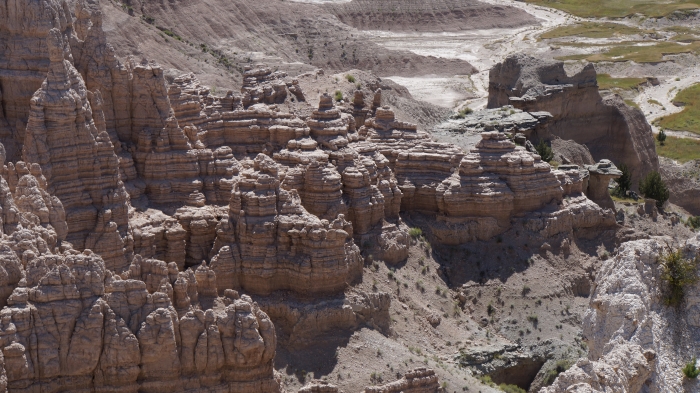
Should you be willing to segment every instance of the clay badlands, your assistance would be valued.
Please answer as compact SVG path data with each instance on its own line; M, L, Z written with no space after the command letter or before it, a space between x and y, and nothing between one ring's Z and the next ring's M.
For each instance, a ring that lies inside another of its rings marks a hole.
M696 358L700 353L700 235L698 111L700 9L696 2L600 1L588 6L577 1L445 0L306 0L123 0L3 0L0 9L0 392L423 393L446 392L698 392Z

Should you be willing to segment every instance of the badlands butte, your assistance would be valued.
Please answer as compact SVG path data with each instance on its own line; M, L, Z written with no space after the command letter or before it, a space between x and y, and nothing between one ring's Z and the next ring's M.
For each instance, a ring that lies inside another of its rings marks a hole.
M700 237L697 122L692 89L698 80L699 6L684 2L598 2L594 11L569 2L362 0L342 1L224 0L1 0L0 15L0 392L210 393L699 392L695 357L700 353Z

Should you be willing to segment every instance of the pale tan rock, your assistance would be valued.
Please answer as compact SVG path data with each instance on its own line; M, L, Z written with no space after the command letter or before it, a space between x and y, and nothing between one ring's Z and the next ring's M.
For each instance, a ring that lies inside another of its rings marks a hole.
M312 380L304 386L298 390L298 393L339 393L338 387L326 381L318 380Z
M614 179L617 179L622 176L622 172L609 160L605 159L594 165L590 165L586 168L590 174L586 195L601 207L614 209L614 203L610 195L608 188L610 181Z
M271 158L261 154L252 161L244 161L242 171L236 182L229 207L229 222L220 226L217 243L221 247L228 244L231 257L220 252L216 261L212 261L212 270L224 269L228 278L232 269L238 269L238 283L246 292L267 293L285 288L302 294L331 293L341 291L361 274L362 263L357 246L352 243L352 225L340 214L331 222L309 214L302 205L298 194L295 190L289 191L280 188L279 167ZM229 282L218 290L231 289L235 283Z
M440 389L437 376L435 374L434 370L426 368L418 368L406 373L402 379L380 386L366 387L363 393L437 393Z

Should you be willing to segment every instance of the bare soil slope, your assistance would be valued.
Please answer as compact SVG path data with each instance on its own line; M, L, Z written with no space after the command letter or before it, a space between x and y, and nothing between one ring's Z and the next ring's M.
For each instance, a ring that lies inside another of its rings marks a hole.
M342 22L362 30L375 30L433 32L451 32L475 29L482 29L516 27L537 23L535 17L518 8L484 3L472 0L444 0L430 1L408 0L387 0L383 1L363 0L354 0L348 3L323 5L324 7L338 17Z
M409 76L430 74L445 75L467 75L476 71L467 61L416 55L407 51L388 50L372 42L357 30L343 23L325 8L316 5L272 0L251 2L240 0L229 1L217 0L175 2L130 0L127 4L106 1L102 3L108 39L120 57L131 55L154 60L167 68L201 73L200 80L214 86L231 87L240 85L242 67L246 64L263 61L292 74L315 67L336 71L359 69L371 71L380 76L396 75ZM409 22L414 17L427 21L439 31L454 29L462 13L455 2L439 7L455 14L443 23L437 20L440 13L423 6L418 13L426 12L425 18L418 16L409 6L406 18L390 19L396 27ZM380 19L388 19L381 15L376 15Z

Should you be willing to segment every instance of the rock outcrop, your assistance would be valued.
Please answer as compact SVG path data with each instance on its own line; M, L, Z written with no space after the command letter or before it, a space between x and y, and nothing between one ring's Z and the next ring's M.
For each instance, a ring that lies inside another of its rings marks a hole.
M280 187L280 166L268 156L260 154L253 160L243 161L240 176L234 179L234 190L231 196L228 220L223 221L217 230L216 246L220 249L210 265L217 273L221 288L242 288L249 292L267 294L277 290L289 290L308 295L341 292L347 284L359 278L363 264L358 248L352 241L353 226L340 214L331 221L320 219L306 211L296 190L286 191Z
M147 392L182 391L205 388L252 392L277 392L280 386L273 376L272 361L275 352L276 338L272 323L250 298L231 291L223 298L216 297L216 289L210 292L212 272L198 269L194 275L181 272L173 277L162 276L159 289L151 293L148 283L132 277L142 266L132 268L124 280L107 270L103 261L97 254L66 249L63 253L37 255L26 264L26 286L16 288L7 300L8 306L0 312L0 345L4 354L7 385L10 390L37 391L143 391ZM206 305L220 302L221 306L213 309Z
M628 107L621 98L617 96L602 98L598 91L595 69L592 64L587 65L582 71L572 76L567 75L562 62L541 60L527 55L520 54L511 56L491 69L489 76L489 92L488 109L509 105L527 112L547 111L554 117L542 135L533 135L534 139L550 139L554 136L586 145L595 160L609 159L619 165L623 163L629 167L633 175L633 182L635 186L642 177L652 171L658 171L659 167L651 128L640 109Z
M99 94L88 91L82 78L70 61L64 58L69 50L59 30L52 29L47 38L50 66L47 78L31 100L31 108L22 153L24 162L39 164L48 185L48 191L61 200L67 213L68 233L66 239L80 249L84 248L89 233L95 231L110 231L115 236L103 236L91 240L95 246L108 252L107 259L110 269L119 270L126 268L126 262L131 253L131 241L128 229L128 195L119 176L119 162L110 139L97 113L93 112L91 102L99 101ZM114 226L114 230L106 228Z
M665 238L625 242L613 258L606 260L597 276L595 288L590 301L590 307L584 318L584 336L587 340L589 351L588 359L580 359L576 365L561 375L551 387L542 390L547 393L570 391L573 386L586 388L590 391L608 391L631 392L647 391L654 392L670 392L683 391L684 377L680 368L695 356L699 321L700 299L697 295L698 283L684 288L685 299L676 310L664 301L666 284L662 278L663 265L658 262L659 258L671 251ZM684 258L697 258L700 253L700 238L694 237L680 247Z
M434 370L426 368L418 368L406 373L402 379L380 386L366 387L363 393L437 393L440 388L438 381L438 377L435 374Z
M614 203L610 195L608 188L611 180L620 178L623 174L610 160L605 159L594 165L589 165L586 169L590 172L590 177L586 194L590 199L602 207L614 209Z
M674 204L681 206L693 215L700 216L700 180L698 177L698 168L700 165L700 161L696 160L681 164L671 159L664 157L660 157L660 173L663 180L669 189L670 193L669 201Z

